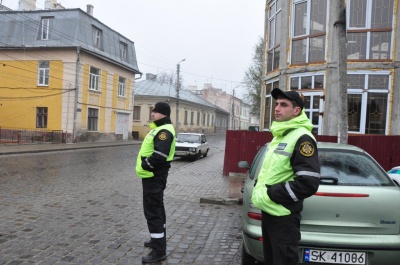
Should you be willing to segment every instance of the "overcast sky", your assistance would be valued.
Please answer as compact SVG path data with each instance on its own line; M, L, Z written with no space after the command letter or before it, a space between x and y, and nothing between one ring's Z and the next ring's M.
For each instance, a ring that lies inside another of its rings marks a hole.
M198 88L203 88L204 83L212 83L213 87L220 88L231 94L234 88L236 95L241 96L244 92L240 84L243 79L245 72L251 64L254 51L254 47L264 32L264 20L265 0L112 0L63 0L57 2L68 8L80 8L86 12L86 4L94 5L94 17L111 28L133 41L135 45L139 69L144 74L166 72L176 74L176 64L184 59L180 64L183 87L196 84ZM17 9L19 0L2 0L2 4L13 9ZM45 0L36 0L37 8L43 9Z

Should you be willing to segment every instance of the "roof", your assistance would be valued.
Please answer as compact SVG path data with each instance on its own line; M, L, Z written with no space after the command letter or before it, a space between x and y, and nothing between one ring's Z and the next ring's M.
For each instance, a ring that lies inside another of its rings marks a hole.
M0 49L37 49L60 48L71 48L80 47L80 49L100 58L111 61L140 75L137 62L134 42L125 37L101 22L97 19L80 9L55 9L53 10L19 11L4 11L0 12L0 19L2 22L2 29L0 32ZM49 27L49 40L42 40L40 36L42 28L42 18L47 18L51 19ZM94 46L94 28L99 29L102 34L102 46L100 49ZM126 44L127 52L126 58L122 60L120 47L121 43Z
M159 97L164 97L176 99L176 87L172 85L164 83L160 83L159 81L153 80L143 80L135 82L135 86L134 95L136 96ZM221 109L190 91L186 90L180 90L179 96L179 100L188 102L196 104L215 109Z

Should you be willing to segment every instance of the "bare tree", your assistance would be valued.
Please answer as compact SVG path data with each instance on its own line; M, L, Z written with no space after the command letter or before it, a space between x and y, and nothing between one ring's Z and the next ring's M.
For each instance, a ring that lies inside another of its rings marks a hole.
M259 118L260 113L261 95L262 88L263 58L263 38L260 37L258 42L254 48L254 52L251 65L245 73L245 76L243 80L243 84L248 89L244 96L244 100L251 105L251 114Z
M176 78L173 73L162 72L157 75L157 81L161 83L162 84L167 84L171 85L176 86Z

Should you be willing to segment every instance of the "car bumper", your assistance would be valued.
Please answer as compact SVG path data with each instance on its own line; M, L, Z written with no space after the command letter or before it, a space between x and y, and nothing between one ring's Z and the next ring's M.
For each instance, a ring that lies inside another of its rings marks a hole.
M175 151L175 156L183 157L184 156L195 156L196 154L196 152L186 151Z
M261 234L261 230L260 226L248 224L246 226L242 226L242 231L243 245L245 249L245 251L256 259L260 261L263 261L264 257L263 252L263 244L262 240L259 239L262 238Z

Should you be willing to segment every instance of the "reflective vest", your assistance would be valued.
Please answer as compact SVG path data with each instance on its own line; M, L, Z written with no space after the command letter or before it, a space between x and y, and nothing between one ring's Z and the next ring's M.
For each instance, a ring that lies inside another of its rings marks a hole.
M295 176L290 161L295 146L298 140L302 135L306 134L315 140L314 136L312 135L310 131L303 127L295 129L284 136L276 136L269 145L262 167L258 176L257 183L253 191L251 200L256 207L269 214L275 216L283 216L288 215L292 212L282 205L274 202L268 197L266 185L272 185L293 180Z
M160 130L166 130L170 131L173 137L169 154L166 160L169 162L173 160L175 151L175 132L174 128L172 124L165 124L155 128L155 123L151 123L149 127L153 128L146 136L142 143L141 148L138 154L136 164L136 175L141 178L149 178L154 176L153 172L143 169L141 165L142 162L141 157L149 157L153 154L154 150L154 137L158 134Z

